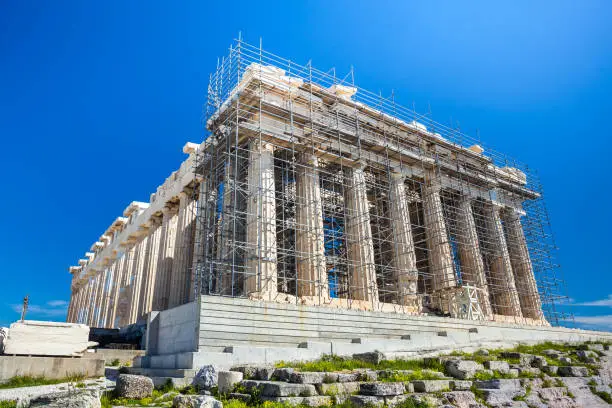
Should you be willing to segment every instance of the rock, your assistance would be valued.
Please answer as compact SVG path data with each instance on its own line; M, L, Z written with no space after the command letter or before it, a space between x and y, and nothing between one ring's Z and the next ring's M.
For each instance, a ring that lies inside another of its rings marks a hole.
M370 370L361 370L358 372L359 378L359 380L364 381L377 381L378 379L378 374L376 371Z
M267 381L271 380L275 373L276 369L275 367L271 366L264 366L260 367L256 367L255 369L254 376L253 378L257 380Z
M376 382L374 383L364 383L360 384L359 391L361 395L376 396L383 396L400 395L405 392L405 387L403 383L395 382L390 382L386 383L380 382Z
M235 366L231 367L230 371L234 371L243 373L243 378L246 379L254 379L257 367L248 365L241 365L239 366ZM293 369L282 369L284 370L291 370L293 373Z
M472 392L466 391L454 391L444 393L443 395L454 407L461 408L473 408L479 406L479 403L476 401L475 396Z
M115 390L115 393L118 397L132 399L140 399L152 396L154 385L152 379L146 376L125 374L120 374L117 378Z
M240 372L234 371L219 371L218 376L218 392L224 394L233 391L235 385L243 380L244 375Z
M208 390L218 385L218 373L216 369L213 365L205 365L199 370L194 378L194 383L199 389Z
M291 376L295 371L295 369L293 368L279 368L274 371L273 377L278 380L281 381L289 381Z
M447 374L455 378L462 379L468 379L473 377L476 372L484 370L484 367L480 364L476 362L467 360L450 360L446 362L446 368Z
M596 343L592 344L588 344L586 345L589 350L603 352L604 350L604 345Z
M538 394L543 400L548 401L557 399L561 398L566 395L567 391L565 387L550 387L548 388L542 388L537 390Z
M507 351L503 351L505 352L501 352L500 356L504 358L521 360L521 353L517 352Z
M541 401L539 397L538 397L536 393L531 393L525 397L525 401L527 404L529 408L549 408L549 406Z
M485 349L482 349L475 352L475 354L479 356L488 356L490 355L489 351Z
M249 403L251 399L251 395L250 394L238 393L231 393L228 395L228 399L234 399L242 401L246 403Z
M223 404L219 401L214 398L214 397L202 395L177 395L173 400L172 408L223 408Z
M406 388L406 393L414 393L414 385L410 382L404 382L405 390Z
M384 397L386 407L394 407L398 405L400 405L405 406L405 402L413 397L409 395L398 395L396 396L390 396ZM408 405L411 406L413 405Z
M538 376L541 374L541 370L537 368L533 367L522 367L518 369L520 375L528 376L532 376L533 377Z
M414 387L415 392L424 392L429 393L433 392L450 391L450 380L416 380L411 382Z
M312 407L329 406L333 403L331 397L327 396L320 396L298 397L269 397L263 396L262 399L264 401L270 401L282 404L285 404L293 406L305 406Z
M549 365L542 368L542 371L552 376L556 376L558 372L558 366Z
M519 379L495 379L491 380L479 381L474 381L474 385L477 389L486 390L494 390L509 391L513 391L521 389L521 385Z
M491 370L506 374L510 369L509 364L505 361L488 361L484 362L484 367Z
M8 328L2 327L0 327L0 355L3 354L4 348L5 339L8 337Z
M520 353L520 357L519 360L520 360L519 364L525 366L529 367L532 366L533 361L535 357L535 356L530 354L526 354Z
M589 375L588 370L586 367L574 366L560 366L557 371L560 376L565 377L585 377Z
M385 401L384 397L380 397L360 395L352 395L349 400L352 405L358 407L364 407L370 408L374 407L375 408L382 407L385 405Z
M51 393L35 397L29 400L29 404L24 400L19 404L26 404L18 406L37 408L37 407L56 408L101 408L100 395L98 389L74 389L76 390L63 391Z
M579 360L586 362L590 362L591 359L595 359L598 355L592 351L586 350L577 350L576 354Z
M374 352L370 352L353 354L352 358L356 360L362 361L368 363L374 364L378 364L385 359L385 358L384 354L378 351L372 351Z
M564 356L558 358L559 362L563 364L568 365L572 364L572 360L568 357Z
M358 392L360 387L360 383L356 382L347 382L343 383L335 383L331 384L327 383L317 384L316 388L320 395L348 395L353 394Z
M341 383L353 382L358 381L359 377L359 373L337 373L337 381Z
M550 349L546 349L548 350L545 350L541 353L543 354L554 359L555 359L559 358L562 354L562 353L556 350Z
M472 381L462 380L451 380L450 383L450 388L455 391L465 391L470 390L472 385Z
M547 366L548 364L547 360L544 357L540 356L534 356L531 362L531 366L537 368L542 369L542 368Z
M289 382L293 383L302 384L319 384L325 382L334 382L338 378L333 373L319 372L294 372L290 377ZM329 381L323 381L327 379Z
M262 396L277 397L299 396L304 397L317 395L314 385L310 384L297 384L281 382L267 381L262 381L260 384Z

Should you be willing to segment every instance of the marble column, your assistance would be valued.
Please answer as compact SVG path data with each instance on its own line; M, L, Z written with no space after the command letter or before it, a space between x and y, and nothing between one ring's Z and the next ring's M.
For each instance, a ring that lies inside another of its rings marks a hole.
M271 144L257 140L251 141L248 168L248 182L249 194L247 204L247 275L245 286L246 294L266 300L274 300L278 292L277 285L277 263L276 218L274 159L274 149Z
M489 230L491 235L492 244L495 249L490 259L490 269L491 279L489 283L489 290L491 294L494 309L497 314L511 316L522 317L521 310L509 253L500 216L501 207L496 204L492 203L487 206Z
M405 183L405 178L402 174L396 173L392 173L390 178L389 195L389 202L390 220L393 237L393 259L395 270L395 274L394 278L396 283L397 299L398 304L406 306L414 306L416 301L418 273L416 262L416 256L411 224L409 204L406 192Z
M233 267L234 260L232 256L234 247L233 241L236 217L231 215L235 206L236 184L234 178L234 170L236 165L232 159L226 159L224 170L223 184L223 188L220 196L221 200L221 211L216 228L216 262L213 267L213 293L224 295L232 295L234 290L233 279L232 275L235 270Z
M194 254L192 263L191 284L192 288L199 288L191 291L189 301L195 300L195 293L202 293L202 275L204 274L205 262L204 254L206 242L206 233L209 227L208 220L212 217L209 213L210 208L214 208L214 204L210 207L208 203L211 199L213 204L216 202L216 194L208 194L208 180L205 178L200 178L198 188L198 198L195 212L196 214L194 240Z
M111 327L109 320L109 312L111 305L111 300L113 288L113 281L115 276L115 272L117 264L117 259L114 259L110 266L108 267L107 271L107 275L105 281L105 296L103 304L102 315L101 323L102 322L101 327Z
M303 153L300 162L297 167L296 182L297 195L296 200L296 252L298 287L298 296L316 296L324 300L329 299L329 290L325 256L324 237L323 215L318 166L318 158L311 153Z
M189 298L191 278L190 277L190 272L192 253L191 245L193 232L193 223L195 216L192 195L191 191L184 191L178 194L180 199L177 222L176 242L173 263L171 282L171 287L169 305L170 308L178 306L187 302Z
M345 170L345 225L350 284L349 292L352 299L371 302L375 307L378 303L378 293L374 255L373 240L370 221L369 204L367 196L367 187L365 177L364 166Z
M445 221L441 197L441 186L436 176L433 171L428 171L422 192L424 220L426 231L430 274L432 275L433 289L434 293L449 288L456 286L456 281L452 253L447 229Z
M147 250L149 238L147 233L136 245L137 246L135 271L133 279L130 312L130 324L136 322L141 316L140 312L141 310L141 296L144 277L147 270L146 262L147 258Z
M506 228L508 249L522 312L523 316L534 319L542 319L543 315L541 301L528 248L519 213L512 208L502 213Z
M117 320L119 305L121 289L123 282L123 277L126 272L128 261L128 253L124 252L118 261L117 271L112 293L111 297L112 301L111 307L109 311L109 326L115 329L118 325L118 318Z
M169 308L170 282L174 253L176 234L176 229L178 218L175 206L167 206L162 209L162 229L161 233L159 254L158 263L158 272L155 287L154 306L154 310L159 311L165 310Z
M149 234L146 247L146 252L145 267L139 305L140 305L138 316L141 317L146 315L152 310L153 304L153 297L157 273L157 268L158 262L161 231L161 218L157 216L152 216L149 221Z
M489 292L485 273L485 269L479 242L475 220L472 205L472 198L465 196L459 198L457 217L457 222L460 233L458 239L458 247L461 266L461 276L464 283L480 289L479 302L483 314L487 317L492 316L492 311L489 296Z

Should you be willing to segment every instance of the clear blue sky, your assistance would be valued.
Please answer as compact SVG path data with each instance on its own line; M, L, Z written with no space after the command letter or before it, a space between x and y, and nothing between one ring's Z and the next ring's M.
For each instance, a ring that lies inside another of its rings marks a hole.
M539 169L560 251L558 258L567 281L573 309L583 327L612 328L612 260L610 242L612 187L610 177L612 94L612 3L608 1L476 2L341 1L337 2L215 2L107 1L103 2L6 0L0 3L0 169L3 181L0 191L0 326L19 318L15 308L27 292L31 297L31 318L64 319L70 279L68 271L131 200L145 200L183 158L181 148L186 141L200 141L204 135L201 119L208 75L240 30L247 41L257 43L262 36L265 48L303 64L312 59L314 66L346 73L353 64L358 85L388 95L394 88L398 102L424 112L430 107L434 118L442 122L459 121L462 130L473 135L479 129L481 138L489 145Z

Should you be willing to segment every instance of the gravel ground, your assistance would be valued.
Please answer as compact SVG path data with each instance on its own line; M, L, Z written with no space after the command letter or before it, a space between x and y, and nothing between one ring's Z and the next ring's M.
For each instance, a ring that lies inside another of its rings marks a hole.
M25 397L30 398L58 391L64 391L75 388L75 383L59 383L59 384L25 387L6 389L0 389L0 401L5 400L17 400ZM95 387L102 390L105 389L114 388L114 382L108 380L103 377L96 379L90 379L82 381L86 386L86 388L91 388Z

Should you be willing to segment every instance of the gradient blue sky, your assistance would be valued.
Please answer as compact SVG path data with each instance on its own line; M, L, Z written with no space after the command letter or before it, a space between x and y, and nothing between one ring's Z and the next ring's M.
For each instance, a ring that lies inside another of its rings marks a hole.
M473 2L344 1L334 2L214 2L108 1L100 2L3 0L0 4L0 172L4 176L0 194L0 326L19 318L18 307L25 293L31 295L31 319L64 319L70 278L68 271L131 200L148 200L149 195L183 159L181 148L186 141L200 141L204 135L201 119L208 75L240 30L247 41L257 43L262 36L264 48L303 64L311 59L323 71L333 67L345 74L353 64L358 85L388 95L393 89L399 102L426 113L429 105L434 118L441 122L458 121L464 133L479 134L487 144L538 169L542 180L571 301L580 326L612 329L612 289L610 243L612 189L610 175L612 97L612 1Z

